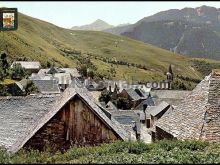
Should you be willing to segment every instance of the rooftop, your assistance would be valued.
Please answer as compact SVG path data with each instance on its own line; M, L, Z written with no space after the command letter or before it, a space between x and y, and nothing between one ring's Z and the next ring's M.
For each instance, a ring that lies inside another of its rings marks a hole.
M22 64L20 65L26 69L40 69L41 65L40 62L36 61L16 61L12 63L11 67L13 67L14 64L19 64L17 63Z
M220 81L219 72L213 72L199 83L193 91L183 101L183 102L168 114L166 114L155 124L162 129L171 134L178 139L200 139L217 142L220 142L220 121L219 112L220 106L219 102L220 98Z
M103 122L114 131L123 139L126 140L128 137L128 135L124 128L120 126L117 121L109 119L105 114L99 107L95 100L85 88L81 88L75 87L76 88L69 87L60 95L42 95L22 97L4 97L0 99L0 145L5 147L9 151L13 152L17 152L37 131L57 113L66 103L77 95L80 97Z

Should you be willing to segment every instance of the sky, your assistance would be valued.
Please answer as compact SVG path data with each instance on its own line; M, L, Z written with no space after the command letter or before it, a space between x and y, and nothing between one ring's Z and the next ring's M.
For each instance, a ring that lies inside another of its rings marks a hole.
M132 1L100 1L78 1L73 2L69 1L53 1L46 1L42 2L38 1L29 1L24 2L20 1L0 1L0 7L11 7L18 8L18 11L22 13L54 24L61 27L66 28L70 28L74 26L78 26L92 23L93 22L98 19L100 19L112 25L117 25L127 23L135 23L144 17L149 16L161 11L172 9L181 9L187 7L191 7L195 8L204 5L220 8L220 2L216 1L209 1L205 2L199 1L184 1L179 2L177 1L144 1Z

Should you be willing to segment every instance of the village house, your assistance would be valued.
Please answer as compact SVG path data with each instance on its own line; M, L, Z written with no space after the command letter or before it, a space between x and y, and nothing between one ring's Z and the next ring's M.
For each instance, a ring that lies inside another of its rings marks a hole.
M219 115L220 85L220 70L213 70L212 73L199 83L193 91L175 108L170 112L163 115L160 120L157 121L155 125L155 139L178 139L183 140L188 139L203 140L213 142L220 142L220 119Z
M99 82L95 82L95 80L94 80L89 77L88 78L84 80L84 84L86 88L90 91L102 91L106 89L106 88L104 84L105 83L101 81Z
M121 91L122 92L118 94L119 97L123 97L129 100L130 103L133 109L135 106L136 106L141 103L142 99L142 97L136 93L137 92L133 89L132 88L128 89L124 89Z
M20 64L29 74L33 73L37 73L41 68L41 66L40 62L36 61L15 61L11 64L11 68L13 68L15 64Z
M40 69L38 73L36 74L32 74L29 79L31 79L40 90L41 91L45 91L42 93L49 93L50 90L53 93L57 93L62 92L72 83L73 79L78 78L82 77L81 76L78 72L76 68L66 68L50 67L52 68L44 69ZM45 84L49 84L53 85L51 88L46 91L45 88L46 90L44 83L43 83L45 80ZM58 83L59 90L57 90L57 85Z
M122 97L127 98L132 106L131 108L134 109L138 109L138 108L142 109L143 109L142 104L148 104L149 106L154 105L153 100L152 100L149 92L144 92L143 90L136 88L137 89L130 88L128 89L123 89L120 93L116 94L120 97ZM137 108L135 107L139 107Z
M97 145L103 143L109 143L118 140L128 140L128 133L117 121L108 117L85 88L79 88L74 85L75 88L69 87L60 95L41 95L21 97L4 97L0 99L0 146L6 148L8 152L14 153L23 148L28 148L43 150L46 146L50 146L54 150L60 149L63 150L67 149L73 145L78 145L82 146L89 145Z

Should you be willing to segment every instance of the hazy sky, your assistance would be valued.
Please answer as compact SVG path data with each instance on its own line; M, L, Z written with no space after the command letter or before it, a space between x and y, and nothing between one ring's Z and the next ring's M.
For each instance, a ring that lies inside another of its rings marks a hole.
M98 19L101 19L109 23L109 24L116 25L124 23L134 23L143 18L144 17L154 14L160 11L171 9L181 9L185 7L198 7L204 5L220 8L220 2L215 1L201 2L203 1L198 2L194 1L186 2L176 2L172 1L168 2L157 2L153 1L149 2L145 2L141 1L137 2L113 2L115 1L101 2L96 1L91 2L87 1L69 2L68 1L64 2L41 2L34 1L36 2L8 1L0 1L0 7L14 7L18 8L18 11L27 15L47 21L64 28L69 28L73 26L77 26L82 25L89 24L93 22Z

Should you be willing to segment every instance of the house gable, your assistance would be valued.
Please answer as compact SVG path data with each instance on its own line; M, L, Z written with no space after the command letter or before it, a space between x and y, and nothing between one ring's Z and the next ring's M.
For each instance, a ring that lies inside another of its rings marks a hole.
M112 119L109 119L96 103L94 99L85 88L80 88L76 86L75 85L75 89L70 87L65 90L63 94L58 97L49 105L48 105L42 99L42 102L38 103L37 100L39 99L34 99L32 104L35 104L29 107L34 109L34 111L27 115L34 116L37 111L42 111L41 117L36 118L33 122L30 118L29 124L28 125L28 128L23 128L22 125L24 123L19 123L19 125L16 124L18 123L11 123L13 124L20 128L21 127L23 132L19 132L19 138L16 136L14 139L14 141L9 143L7 140L3 139L0 138L7 146L6 147L8 151L14 153L18 151L20 149L42 128L64 107L69 104L69 103L76 95L81 97L89 106L94 113L102 120L107 124L105 125L110 127L121 139L126 140L128 139L128 134L117 122ZM30 108L25 106L25 104L29 104L30 103L26 102L22 106L18 105L17 106L21 112ZM22 118L26 118L26 114L20 117ZM10 100L6 103L11 104ZM43 105L40 108L39 105ZM1 106L0 109L1 111ZM44 108L47 107L46 109ZM12 130L15 131L17 130Z
M66 149L73 145L81 145L79 146L88 145L95 145L103 143L107 143L111 142L115 140L119 140L121 139L112 128L108 126L108 124L99 117L85 101L77 94L75 97L68 101L68 103L52 118L39 130L36 133L32 138L28 140L24 147L27 148L33 148L42 150L45 146L49 146L55 149Z

